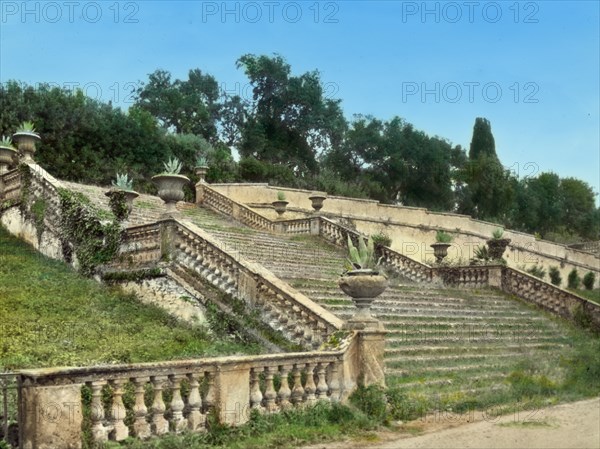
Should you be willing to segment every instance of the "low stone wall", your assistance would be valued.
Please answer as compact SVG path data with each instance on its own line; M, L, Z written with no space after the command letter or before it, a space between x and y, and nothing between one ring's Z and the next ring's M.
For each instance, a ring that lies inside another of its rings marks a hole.
M450 213L435 213L423 208L383 205L376 201L332 196L328 196L319 214L335 220L342 220L347 224L355 227L358 232L368 235L384 232L392 238L392 249L423 263L428 263L434 261L433 252L429 245L435 242L435 234L439 229L452 234L455 238L449 251L449 258L462 261L466 264L473 256L475 248L484 245L498 225L473 219L468 216ZM548 241L536 240L534 236L517 231L505 230L504 236L512 240L505 255L509 266L516 268L529 268L536 265L542 265L547 271L551 265L558 268L565 283L569 272L575 267L581 276L590 271L596 273L596 286L600 286L600 257L591 253ZM258 184L210 184L211 188L236 201L247 205L264 217L275 220L277 215L270 203L276 199L278 191L283 191L289 204L283 218L290 219L306 217L314 214L309 198L313 193L326 194L322 192L317 192Z

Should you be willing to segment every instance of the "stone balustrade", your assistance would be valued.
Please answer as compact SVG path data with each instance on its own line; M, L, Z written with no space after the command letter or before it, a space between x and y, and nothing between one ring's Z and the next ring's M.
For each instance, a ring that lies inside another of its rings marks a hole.
M169 433L207 431L207 415L213 412L222 424L239 425L247 422L253 409L266 414L313 404L319 401L338 402L348 395L356 382L344 350L335 351L249 356L237 356L128 365L118 365L78 368L24 370L19 373L22 393L24 449L31 449L39 447L74 448L82 446L83 429L87 429L92 442L121 441L129 437L144 439ZM47 404L52 404L52 418L47 415ZM347 342L354 341L354 334Z
M439 267L432 269L434 276L440 279L445 285L457 288L470 288L493 287L500 288L500 279L502 266L463 266L461 267Z
M277 222L277 227L280 232L287 234L311 234L312 230L311 228L311 224L314 220L310 218L305 219L297 219L281 221Z
M0 175L0 201L10 203L14 203L20 200L21 188L21 175L19 169L15 169L4 173Z
M121 265L140 266L157 263L161 258L161 226L157 223L137 226L128 228L123 234L119 256L119 260L115 263Z
M573 293L544 281L528 273L508 267L504 267L502 271L501 284L501 289L505 292L519 297L535 304L553 313L568 319L576 321L584 320L597 329L600 329L600 306Z

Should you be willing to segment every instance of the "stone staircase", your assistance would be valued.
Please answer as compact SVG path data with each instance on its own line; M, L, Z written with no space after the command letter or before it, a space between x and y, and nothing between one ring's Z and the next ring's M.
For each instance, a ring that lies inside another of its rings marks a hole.
M372 312L383 321L388 332L386 343L386 372L389 385L407 389L411 394L436 395L476 394L480 392L508 388L505 378L514 370L528 366L558 366L560 358L570 350L566 325L529 305L494 290L456 290L414 283L402 278L392 278L388 290L373 303ZM349 318L355 311L352 301L338 289L337 280L344 267L345 251L331 245L317 237L302 235L295 236L275 235L249 228L213 211L180 202L177 206L183 217L216 237L224 246L250 260L259 263L296 289L342 318ZM156 197L142 195L136 201L128 226L156 221L163 209L162 202ZM108 201L100 188L64 182L66 187L87 194L99 207L108 208Z

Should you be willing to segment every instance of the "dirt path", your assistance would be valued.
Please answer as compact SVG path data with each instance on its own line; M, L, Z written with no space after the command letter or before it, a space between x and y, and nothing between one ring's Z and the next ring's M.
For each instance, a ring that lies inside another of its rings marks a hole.
M431 416L425 419L406 424L400 428L400 432L387 432L378 434L379 440L375 442L361 441L349 441L311 446L304 449L389 449L412 448L445 449L543 449L600 449L600 397L595 399L560 405L529 412L520 412L493 418L481 414L463 415ZM418 436L412 436L410 432L424 432Z

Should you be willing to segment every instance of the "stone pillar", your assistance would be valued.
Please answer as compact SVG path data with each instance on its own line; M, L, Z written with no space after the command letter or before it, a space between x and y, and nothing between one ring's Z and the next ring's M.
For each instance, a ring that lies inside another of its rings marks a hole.
M316 216L317 217L311 217L310 222L310 234L313 235L320 235L320 217Z
M236 426L246 423L249 419L250 415L250 365L246 364L240 364L238 365L218 367L215 379L216 388L215 407L218 412L220 422L226 424Z
M82 384L76 384L41 386L33 384L22 388L21 404L22 418L22 427L21 434L23 438L22 449L80 449L82 445L82 413L81 390Z
M197 205L203 204L204 198L204 191L205 183L201 182L199 182L195 184L195 186L196 196L195 201Z
M499 266L493 266L488 268L489 277L488 278L488 286L497 288L501 289L502 283L502 277L503 267Z
M385 365L384 361L385 341L386 332L383 323L372 317L370 319L362 322L356 319L348 320L343 328L356 331L356 345L352 352L353 356L350 360L355 364L355 368L348 370L356 376L356 382L361 385L366 386L374 384L385 387Z
M176 235L172 220L165 220L160 222L160 248L161 260L171 261L175 247L175 243Z

